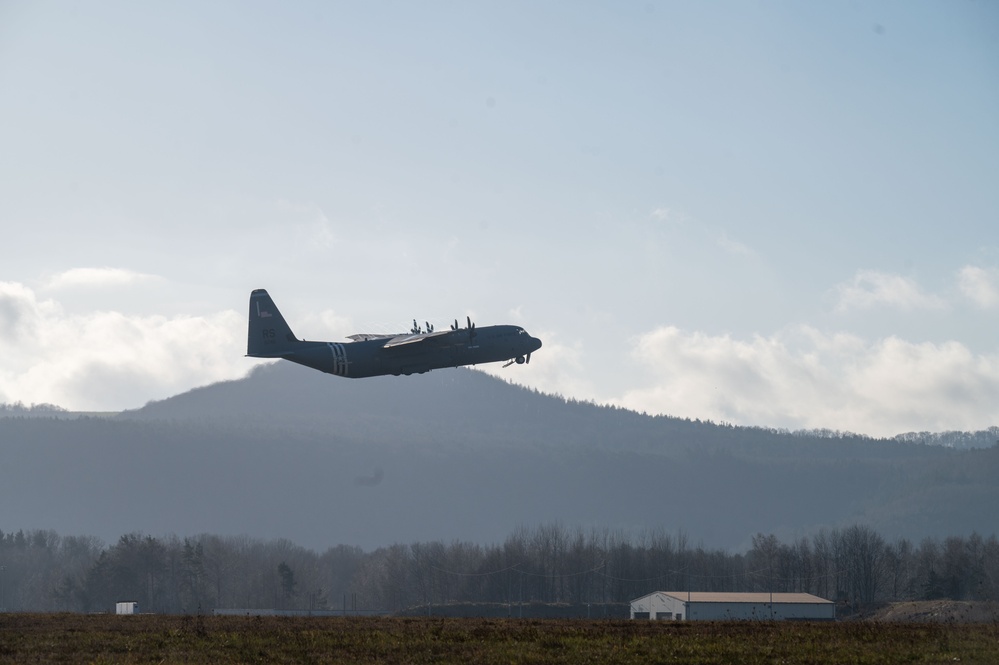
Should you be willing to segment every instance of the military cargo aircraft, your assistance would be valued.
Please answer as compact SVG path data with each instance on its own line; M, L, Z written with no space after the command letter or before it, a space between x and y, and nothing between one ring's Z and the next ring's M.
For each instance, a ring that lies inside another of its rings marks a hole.
M467 317L467 327L459 328L457 319L449 330L437 331L428 323L425 330L415 322L410 333L390 334L358 334L347 337L353 341L344 343L300 340L293 333L266 290L258 289L250 293L249 307L247 356L258 358L280 358L338 376L357 378L384 375L408 375L443 368L506 361L505 366L528 363L532 353L543 345L519 326L501 325L478 327Z

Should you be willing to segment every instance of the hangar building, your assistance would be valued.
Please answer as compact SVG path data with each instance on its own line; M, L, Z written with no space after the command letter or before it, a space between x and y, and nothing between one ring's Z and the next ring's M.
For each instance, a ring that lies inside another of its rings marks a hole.
M631 619L670 620L782 620L788 619L807 620L835 620L835 604L831 601L806 593L768 593L670 592L660 591L632 600L630 612Z

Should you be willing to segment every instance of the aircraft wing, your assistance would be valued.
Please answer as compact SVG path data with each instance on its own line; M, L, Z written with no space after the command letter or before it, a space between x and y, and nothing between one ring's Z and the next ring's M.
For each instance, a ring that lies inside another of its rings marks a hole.
M449 330L430 333L408 334L398 335L391 338L383 347L386 349L414 344L429 342L438 342L442 340L438 339L448 335L455 331Z
M403 335L399 333L391 334L374 334L362 333L360 334L355 334L347 336L346 338L356 342L359 341L367 341L379 339L394 338Z

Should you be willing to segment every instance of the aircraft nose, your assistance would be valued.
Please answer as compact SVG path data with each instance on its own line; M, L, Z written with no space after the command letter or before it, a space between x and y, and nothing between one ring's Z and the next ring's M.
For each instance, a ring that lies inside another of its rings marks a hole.
M530 346L531 344L531 352L538 350L542 347L542 342L539 338L531 337Z

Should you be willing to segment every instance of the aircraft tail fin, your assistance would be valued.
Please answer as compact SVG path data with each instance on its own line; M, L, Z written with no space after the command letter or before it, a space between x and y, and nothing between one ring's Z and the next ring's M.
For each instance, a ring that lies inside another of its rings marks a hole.
M296 346L301 343L296 337L265 289L257 289L251 292L249 300L247 357L279 358L294 352Z

